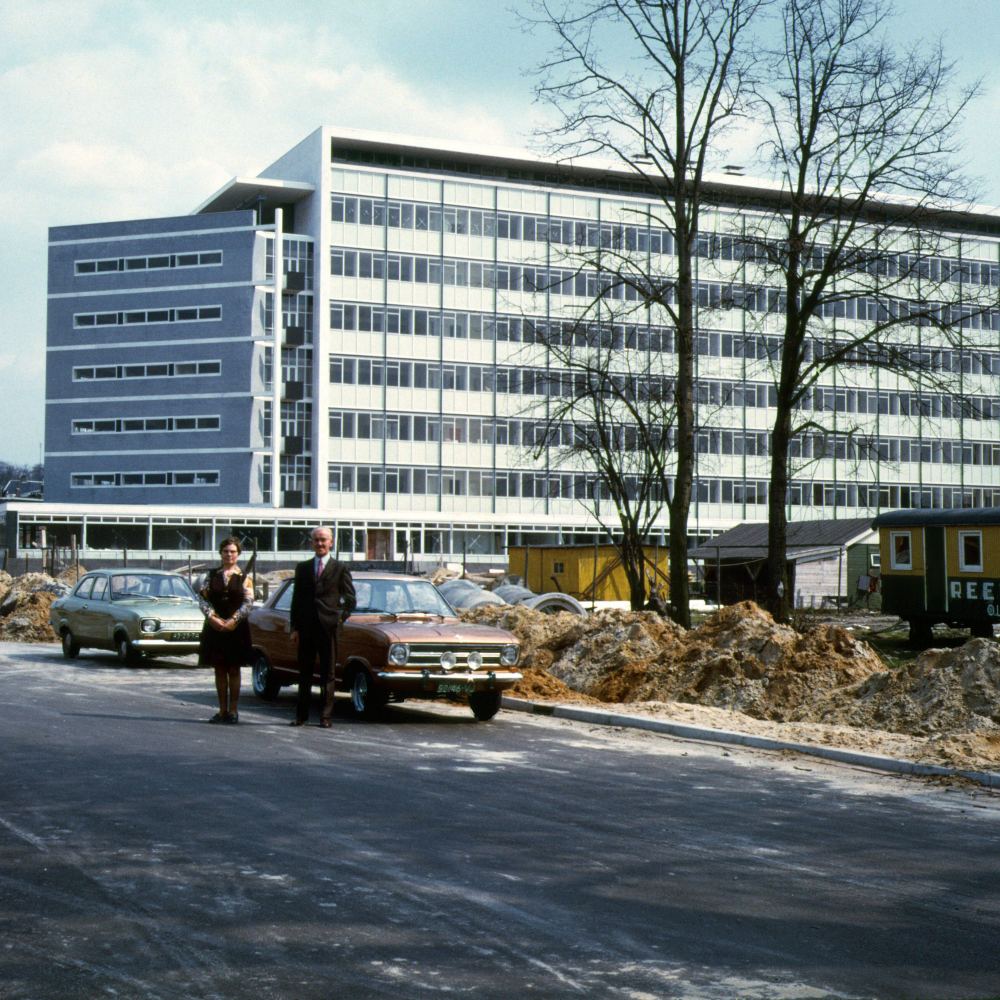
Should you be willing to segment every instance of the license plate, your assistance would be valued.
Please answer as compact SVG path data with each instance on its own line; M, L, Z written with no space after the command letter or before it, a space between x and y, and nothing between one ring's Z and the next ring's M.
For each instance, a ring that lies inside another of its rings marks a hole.
M196 641L200 639L200 632L176 632L172 634L172 641Z
M475 691L475 683L472 681L455 681L453 682L443 682L438 684L437 693L471 693Z

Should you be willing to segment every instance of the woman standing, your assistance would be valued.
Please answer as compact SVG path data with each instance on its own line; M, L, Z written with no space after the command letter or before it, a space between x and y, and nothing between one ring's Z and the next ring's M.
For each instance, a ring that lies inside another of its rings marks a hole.
M238 713L236 709L241 679L241 668L251 659L251 638L247 616L252 608L254 595L251 581L238 567L237 560L241 552L241 545L235 537L228 537L220 544L221 566L210 571L202 578L199 594L199 603L206 618L200 641L199 665L214 667L220 711L208 721L215 723L238 723Z

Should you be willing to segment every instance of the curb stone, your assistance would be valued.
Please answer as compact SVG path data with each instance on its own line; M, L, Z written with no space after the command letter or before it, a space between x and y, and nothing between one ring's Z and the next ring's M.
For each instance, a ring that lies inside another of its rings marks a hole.
M763 750L791 750L802 754L888 772L925 776L930 775L961 776L992 788L1000 788L1000 774L965 770L915 762L850 750L776 740L765 737L708 728L639 716L613 713L575 706L534 702L504 695L501 704L503 708L533 714L550 716L605 726L639 729L662 733L686 739L744 746Z

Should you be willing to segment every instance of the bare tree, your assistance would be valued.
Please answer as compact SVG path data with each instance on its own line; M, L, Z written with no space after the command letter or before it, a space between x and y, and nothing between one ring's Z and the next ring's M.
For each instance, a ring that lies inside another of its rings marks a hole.
M659 586L657 567L647 568L644 547L667 500L673 444L673 373L666 369L660 342L650 345L643 307L637 311L635 306L613 310L602 307L603 320L551 323L543 338L554 366L545 400L533 409L541 415L531 457L546 457L551 468L560 472L551 479L565 485L562 497L582 503L610 537L617 550L629 584L631 606L637 610L645 606L647 587Z
M742 117L752 61L748 29L765 0L587 0L578 4L559 5L553 0L536 0L531 25L549 27L557 36L554 51L539 69L538 98L556 110L557 122L544 135L551 153L558 156L605 155L649 182L649 192L659 199L648 221L670 232L677 261L669 270L639 262L637 271L647 279L633 282L646 304L662 309L675 331L673 484L669 495L670 597L675 621L690 626L687 567L688 523L695 455L694 350L695 311L692 261L706 192L703 179L726 129Z
M745 290L747 308L778 317L771 325L779 337L772 355L777 402L772 432L769 493L768 607L777 619L787 620L791 589L787 578L786 533L791 445L812 427L825 433L826 422L811 417L817 382L832 370L847 371L858 364L902 375L916 384L946 386L955 367L941 363L963 322L962 309L953 309L954 285L946 221L970 193L956 168L956 123L973 90L953 94L952 71L940 48L897 50L886 38L888 7L877 0L784 0L782 47L769 56L775 76L758 90L771 132L765 146L777 177L776 211L746 220L746 254L758 288ZM966 317L985 308L978 290L966 296ZM761 291L769 286L772 299L761 307Z

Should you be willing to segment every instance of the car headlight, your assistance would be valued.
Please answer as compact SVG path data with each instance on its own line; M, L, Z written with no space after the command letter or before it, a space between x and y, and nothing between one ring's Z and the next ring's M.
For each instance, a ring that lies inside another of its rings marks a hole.
M519 658L519 646L515 645L508 645L501 648L500 659L501 663L505 666L514 666L517 662Z
M159 630L160 625L159 620L147 618L140 621L140 631L144 633L154 633Z
M470 670L477 670L482 666L483 658L481 653L477 651L470 651L467 657L467 665Z
M403 666L408 662L409 652L409 648L407 644L401 643L394 643L390 645L388 652L388 659L389 663L395 666Z
M440 665L446 672L454 668L457 662L457 658L454 652L450 651L445 651L440 656Z

